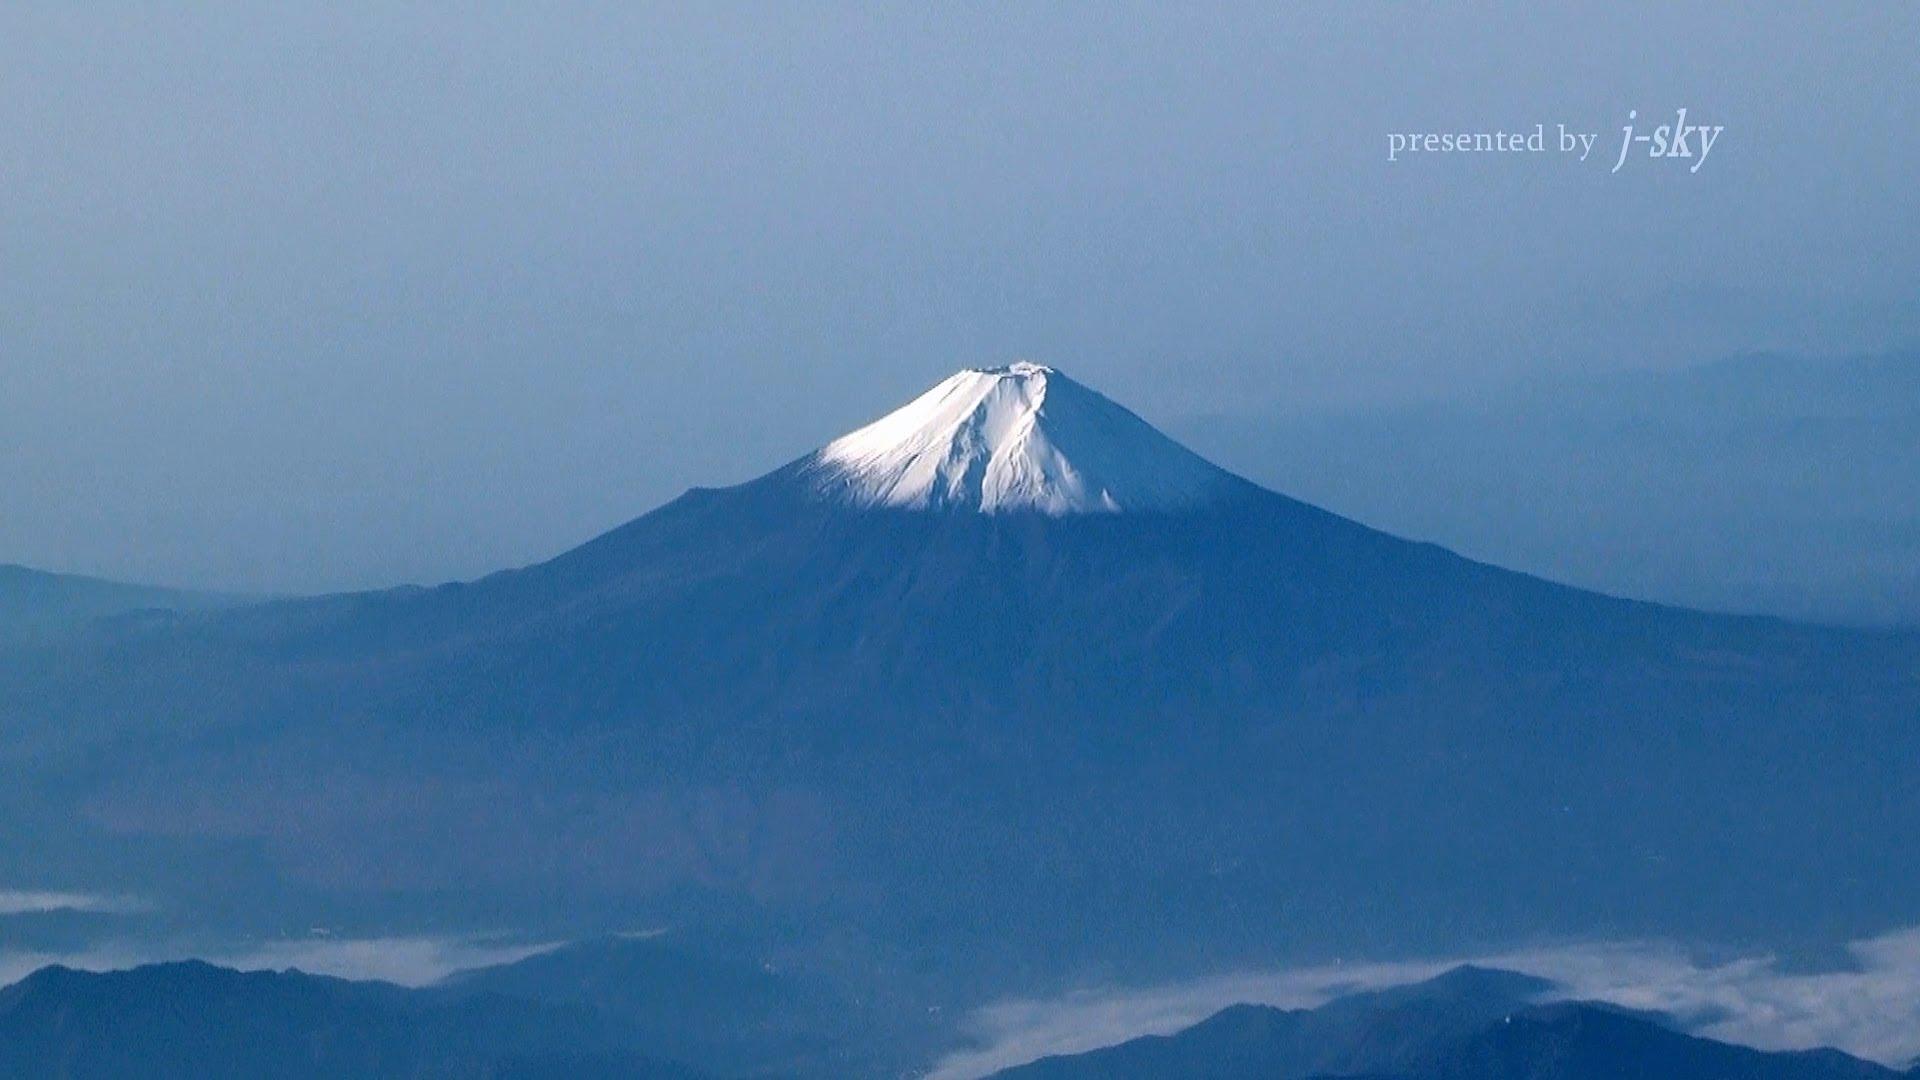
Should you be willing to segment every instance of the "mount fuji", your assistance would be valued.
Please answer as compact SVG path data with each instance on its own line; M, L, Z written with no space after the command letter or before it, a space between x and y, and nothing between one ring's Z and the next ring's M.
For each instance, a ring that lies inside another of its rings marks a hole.
M1167 512L1198 508L1245 493L1246 482L1200 458L1119 405L1047 367L1027 362L1005 367L963 370L900 409L832 442L800 464L798 471L822 496L854 507L969 510L986 513L1038 512L1055 516L1080 513Z
M1181 447L1130 412L1045 366L1019 364L959 373L901 409L753 482L686 495L548 562L461 584L325 597L100 626L50 644L0 648L0 756L16 781L0 790L0 881L50 881L145 897L183 923L256 933L290 925L599 932L665 924L742 942L789 962L985 995L1083 976L1156 977L1308 956L1427 953L1539 935L1638 935L1808 945L1920 922L1920 863L1890 856L1920 834L1920 638L1706 614L1584 593L1384 534L1236 478Z

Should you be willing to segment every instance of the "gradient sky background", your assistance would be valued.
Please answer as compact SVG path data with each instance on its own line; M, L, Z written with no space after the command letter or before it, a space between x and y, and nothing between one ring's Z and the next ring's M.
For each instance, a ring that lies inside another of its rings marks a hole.
M1694 364L1752 348L1827 354L1900 348L1919 341L1920 7L1810 5L1793 14L1607 5L1548 16L1357 6L1022 6L476 7L58 5L7 5L0 21L0 561L178 584L300 591L463 576L552 554L696 484L731 483L765 471L894 405L956 367L1026 356L1052 362L1157 421L1232 411L1276 415L1442 398L1509 381ZM1461 156L1386 162L1388 131L1523 128L1540 121L1602 133L1594 158ZM1680 107L1727 129L1700 173L1644 160L1607 175L1628 108L1648 119Z

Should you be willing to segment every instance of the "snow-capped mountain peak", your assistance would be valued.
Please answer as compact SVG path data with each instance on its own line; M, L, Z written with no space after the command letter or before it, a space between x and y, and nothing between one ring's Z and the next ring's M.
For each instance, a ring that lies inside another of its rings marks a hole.
M1118 404L1046 366L1025 362L958 372L899 409L828 444L803 463L802 472L817 495L856 506L997 513L1026 511L1055 515L1188 509L1223 497L1244 482L1197 456Z

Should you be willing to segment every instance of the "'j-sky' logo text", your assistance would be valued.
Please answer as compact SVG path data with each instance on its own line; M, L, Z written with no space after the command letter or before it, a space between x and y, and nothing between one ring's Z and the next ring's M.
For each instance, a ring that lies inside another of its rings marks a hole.
M1669 158L1694 159L1688 172L1698 173L1724 129L1724 125L1688 125L1686 107L1678 108L1674 123L1660 125L1645 133L1636 133L1637 110L1629 110L1628 123L1622 127L1623 134L1619 155L1611 172L1618 173L1638 147L1644 146L1646 156L1651 159ZM1696 146L1698 150L1697 160L1693 150Z
M1572 161L1605 163L1594 151L1607 152L1599 132L1583 130L1565 123L1538 123L1513 129L1391 132L1387 135L1388 162L1398 162L1416 157L1467 153L1522 154L1557 154ZM1670 123L1642 124L1637 110L1629 110L1610 174L1618 174L1632 158L1644 157L1653 161L1685 163L1687 173L1698 173L1719 142L1726 126L1690 123L1688 107L1675 109Z

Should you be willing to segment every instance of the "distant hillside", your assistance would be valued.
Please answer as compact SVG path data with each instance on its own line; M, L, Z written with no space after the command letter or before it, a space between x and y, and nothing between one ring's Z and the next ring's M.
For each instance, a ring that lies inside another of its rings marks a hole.
M205 593L129 584L78 575L56 574L11 564L0 564L0 641L25 639L78 628L98 619L145 611L189 611L231 606L244 602L244 598L225 594Z
M586 940L509 964L456 973L439 987L450 997L510 997L565 1008L591 1008L629 1045L730 1076L837 1077L904 1074L934 1051L934 1030L923 1022L924 1010L899 1002L878 1002L870 992L856 1000L815 978L773 969L770 965L701 948L667 934Z
M1590 1003L1528 1004L1546 989L1540 981L1509 973L1462 968L1425 983L1340 999L1314 1010L1285 1010L1249 1005L1235 1006L1173 1036L1142 1038L1088 1053L1050 1058L997 1073L992 1080L1327 1080L1334 1077L1380 1080L1778 1080L1897 1080L1896 1071L1834 1051L1768 1053L1690 1036L1665 1028L1657 1018Z
M1920 414L1920 353L1829 360L1753 355L1677 372L1613 375L1580 382L1543 383L1471 399L1416 408L1296 417L1237 415L1204 418L1173 428L1199 451L1255 480L1391 532L1445 544L1475 558L1601 591L1704 608L1878 624L1920 621Z
M241 972L188 961L99 974L49 967L0 992L0 1076L61 1077L73 1080L210 1080L271 1077L286 1080L332 1080L339 1077L534 1078L623 1077L633 1080L698 1080L700 1074L688 1068L651 1061L617 1045L592 1013L492 996L452 999L430 992L286 972Z

